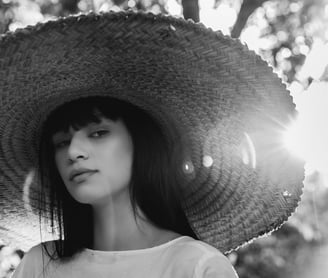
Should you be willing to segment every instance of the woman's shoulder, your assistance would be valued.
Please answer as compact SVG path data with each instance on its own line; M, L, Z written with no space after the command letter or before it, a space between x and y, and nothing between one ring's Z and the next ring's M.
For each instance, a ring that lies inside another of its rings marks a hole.
M174 246L171 250L174 257L179 258L186 262L194 264L193 271L193 278L215 278L221 277L230 278L234 278L238 277L235 271L228 258L216 248L200 240L195 239L190 237L182 237Z
M182 252L186 253L187 254L199 256L210 255L215 255L225 257L219 250L212 246L200 240L198 240L188 236L182 236L176 243L174 246Z

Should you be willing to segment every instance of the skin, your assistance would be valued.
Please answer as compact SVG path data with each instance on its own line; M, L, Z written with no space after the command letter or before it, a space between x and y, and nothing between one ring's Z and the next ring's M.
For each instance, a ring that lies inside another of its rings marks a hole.
M166 242L181 235L170 231L161 229L155 226L139 211L142 217L135 220L129 196L129 185L131 177L133 154L133 144L130 134L121 120L113 121L102 117L100 124L92 123L78 130L70 128L68 132L56 132L51 139L55 147L55 161L60 175L67 189L74 199L81 203L89 204L93 207L94 221L94 244L93 249L100 250L131 250L149 248ZM70 176L73 169L87 168L95 172L80 175L72 180Z

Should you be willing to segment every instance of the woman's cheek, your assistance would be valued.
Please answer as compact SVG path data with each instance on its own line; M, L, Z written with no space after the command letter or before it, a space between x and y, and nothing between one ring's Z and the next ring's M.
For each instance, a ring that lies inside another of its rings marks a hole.
M55 156L55 163L58 171L60 175L64 182L65 180L65 178L64 177L66 176L65 169L67 172L67 169L69 168L65 167L64 162L64 157L62 152L57 152Z

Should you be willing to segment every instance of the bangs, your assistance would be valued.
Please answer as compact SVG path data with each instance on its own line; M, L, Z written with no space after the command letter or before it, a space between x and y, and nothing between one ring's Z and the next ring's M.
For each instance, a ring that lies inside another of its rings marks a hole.
M60 131L64 132L68 132L69 128L71 127L76 130L78 130L86 126L91 123L100 123L102 118L106 118L111 120L116 121L120 118L124 104L125 103L119 100L106 97L89 97L76 100L63 105L56 109L48 118L43 127L47 130L47 135L51 136L55 133Z

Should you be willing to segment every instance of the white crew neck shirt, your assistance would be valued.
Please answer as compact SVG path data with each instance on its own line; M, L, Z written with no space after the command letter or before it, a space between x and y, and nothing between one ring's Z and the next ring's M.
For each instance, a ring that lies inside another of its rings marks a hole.
M227 258L215 248L203 242L187 236L182 236L166 243L153 247L144 249L120 251L104 251L85 249L80 253L74 255L72 259L67 262L51 261L40 244L35 246L27 252L12 276L14 278L69 278L140 278L234 278L238 277L235 271ZM51 252L53 246L51 241L45 243ZM43 264L46 266L43 274Z

